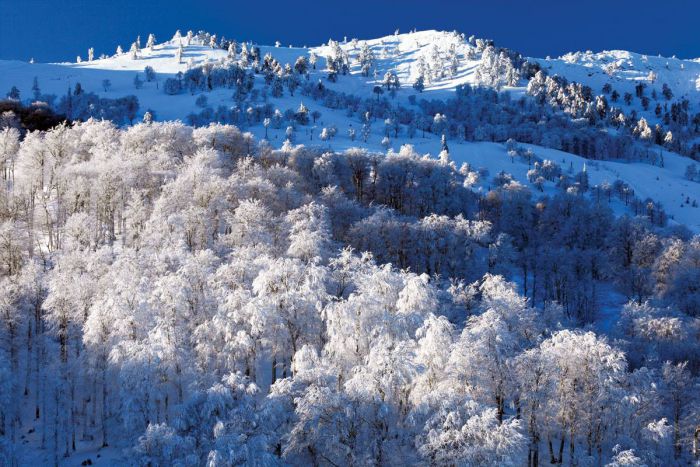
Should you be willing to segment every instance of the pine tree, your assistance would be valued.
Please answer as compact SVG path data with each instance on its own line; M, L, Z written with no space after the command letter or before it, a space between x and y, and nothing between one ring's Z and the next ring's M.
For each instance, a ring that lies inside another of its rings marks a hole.
M298 74L303 75L307 73L308 69L308 64L306 58L307 57L301 56L296 59L294 66L294 69Z
M178 64L181 64L182 62L184 51L183 44L181 43L179 43L178 48L175 55L177 60Z
M156 78L156 74L154 69L150 66L146 66L144 69L144 73L146 78L146 81L150 82L155 80Z
M430 68L429 68L423 55L421 55L418 59L418 75L421 76L429 82L431 82L431 75Z
M155 35L151 33L152 34L149 34L147 42L147 47L151 52L153 51L156 44L156 39Z
M362 46L358 58L362 75L366 77L369 76L371 70L374 64L375 59L372 51L366 42Z
M36 76L33 78L33 82L31 90L32 90L35 101L39 100L41 96L41 91L38 83L38 79Z
M367 142L371 133L371 125L369 121L365 121L363 124L361 133L362 133L363 142Z
M302 102L297 110L295 114L295 120L301 125L308 125L309 121L309 112L307 107Z
M11 88L6 95L7 98L13 100L19 101L20 99L20 93L19 89L15 86L12 86Z
M241 46L240 59L240 63L242 67L247 67L249 63L249 54L247 45L244 41Z
M457 73L459 68L459 60L455 44L451 44L449 49L448 56L450 75L450 77L454 77Z
M233 41L228 44L227 58L232 61L236 59L236 48L237 46L235 41Z
M274 74L271 86L271 93L273 97L278 98L282 97L283 95L283 81L279 76L278 74Z
M418 76L413 85L413 88L420 93L422 93L425 88L424 80L424 76L422 74Z

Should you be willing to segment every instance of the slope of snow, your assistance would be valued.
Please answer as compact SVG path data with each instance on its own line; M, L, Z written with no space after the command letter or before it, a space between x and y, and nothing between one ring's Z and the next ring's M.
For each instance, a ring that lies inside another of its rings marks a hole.
M626 105L622 98L625 92L635 96L635 86L641 83L646 85L645 95L649 97L655 89L660 103L667 102L661 94L662 87L666 83L672 90L674 95L672 101L688 98L692 113L700 111L700 59L690 60L645 55L627 51L613 50L594 53L590 51L570 53L555 59L529 58L532 62L537 62L551 75L559 75L571 80L591 86L594 94L600 94L604 85L608 82L620 95L619 101L611 104L621 108L626 114L628 110L635 110L640 115L653 122L660 120L654 114L655 104L653 100L648 110L643 110L639 100L635 97L631 105Z
M404 87L410 88L419 75L418 62L422 57L428 64L435 53L445 58L450 48L454 47L460 60L460 65L453 77L447 71L442 78L430 79L426 78L425 91L429 93L428 98L442 98L461 84L474 84L474 71L480 60L469 60L467 56L469 50L473 48L458 33L430 30L389 36L365 41L358 41L356 46L352 42L341 44L341 48L350 55L352 64L351 73L358 78L363 85L370 84L374 85L381 81L386 71L394 71ZM359 66L353 62L352 58L360 52L360 46L364 43L368 44L376 59L377 80L372 76L365 78L361 76ZM320 57L328 56L331 52L330 46L319 46L311 49Z
M61 95L78 82L87 90L105 97L118 97L132 93L139 98L142 110L155 109L160 119L181 119L195 109L194 100L182 95L166 96L159 87L164 79L186 70L190 61L196 65L209 61L225 60L226 50L193 44L185 47L182 63L177 63L176 54L180 40L174 39L155 46L153 51L143 47L137 60L132 60L128 52L91 62L46 64L33 64L16 61L0 61L0 91L4 92L14 85L19 88L24 99L30 97L33 78L37 76L42 93ZM459 58L459 66L454 75L447 70L431 70L432 79L426 79L425 92L421 97L440 99L448 97L459 84L475 84L475 71L480 61L472 46L458 33L429 30L394 35L363 41L341 42L340 47L351 59L351 77L343 76L335 83L325 83L329 87L352 94L371 97L373 86L381 82L386 71L394 71L403 86L396 99L406 100L409 95L417 93L410 87L419 75L418 64L421 57L430 66L434 56L446 57L453 46ZM589 51L571 53L555 59L528 58L534 62L539 62L550 75L556 74L590 86L596 94L600 93L604 84L609 83L620 93L620 100L615 105L625 110L635 110L652 121L656 120L653 103L648 111L644 111L636 98L629 107L621 101L625 91L634 95L634 86L641 82L647 84L647 96L655 89L662 103L661 89L664 82L673 89L674 99L687 98L695 112L700 104L700 61L648 56L626 51L604 51L596 54ZM310 79L316 80L325 77L325 57L331 53L331 47L324 45L309 48L261 46L262 55L270 53L281 63L293 64L297 57L315 53L319 59L317 69L311 71ZM375 55L375 72L368 77L362 76L356 58L365 42ZM134 75L142 73L145 66L152 66L159 76L159 82L145 83L143 89L137 90L133 86ZM110 79L112 86L106 93L102 88L103 79ZM218 99L214 90L212 103L230 103L230 99ZM650 71L655 74L655 81L650 81ZM522 86L511 91L523 92Z
M33 78L37 77L42 93L60 96L79 82L84 89L104 97L114 98L133 93L139 98L141 110L154 109L160 119L182 119L195 109L194 99L187 95L168 96L159 88L164 79L187 70L189 61L198 66L207 61L215 62L226 59L227 51L194 44L185 47L182 62L178 63L176 57L179 41L172 40L155 46L153 51L143 47L137 60L133 60L128 52L102 59L79 63L34 64L16 61L0 61L0 90L7 90L17 85L23 99L30 98ZM428 60L435 52L444 58L453 44L460 58L460 66L455 76L426 81L426 98L445 98L458 84L474 83L473 71L479 60L466 60L466 54L471 47L456 33L423 31L364 41L342 43L341 47L351 58L351 76L340 77L337 83L324 82L329 87L351 94L371 96L373 86L381 81L388 70L395 71L403 86L397 98L406 100L408 95L417 93L410 87L418 76L417 61L421 56ZM263 56L269 53L281 63L293 64L298 57L314 52L319 58L316 70L311 70L310 79L315 80L325 77L325 57L331 52L328 45L309 48L259 46ZM364 78L354 60L364 42L368 44L376 58L376 73ZM133 82L136 74L141 73L146 66L151 66L159 76L158 82L145 83L142 89L135 89ZM208 94L211 104L231 104L230 90L215 90ZM104 91L102 83L105 78L112 82L108 91Z
M557 59L544 61L556 73L566 76L571 76L572 80L589 83L595 89L595 84L603 84L608 81L617 82L627 90L641 81L649 85L657 84L660 89L662 83L668 84L678 96L691 97L696 96L700 89L697 81L700 76L700 61L644 55L627 51L613 50L596 53L588 52L577 52L567 54ZM656 77L654 82L649 81L649 72L655 73Z

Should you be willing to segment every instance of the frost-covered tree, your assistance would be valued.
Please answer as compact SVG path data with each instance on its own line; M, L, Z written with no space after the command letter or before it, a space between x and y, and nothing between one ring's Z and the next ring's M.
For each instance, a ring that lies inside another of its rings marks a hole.
M154 34L150 33L148 37L146 47L151 51L153 51L156 44L156 38Z
M369 46L366 42L362 44L361 49L358 56L358 61L362 75L368 77L374 65L375 59L374 54Z
M133 60L135 60L139 58L138 56L139 48L136 42L133 42L130 48L129 54L130 52L130 58Z
M184 49L182 43L180 43L176 51L175 55L178 64L182 63L182 61L184 54Z
M421 73L416 79L413 85L413 88L417 91L421 93L422 93L425 88L425 82L424 77Z
M237 109L209 110L243 124L285 129L286 141L278 148L224 123L191 127L179 122L158 122L147 109L142 122L127 126L89 117L42 132L18 125L21 109L0 119L0 163L4 167L0 207L0 459L11 466L23 433L35 429L27 444L53 463L83 448L114 447L128 462L153 465L412 464L458 465L619 464L634 462L655 465L693 462L698 410L700 240L679 226L657 227L658 206L635 195L630 184L620 181L595 186L592 169L540 158L542 150L525 148L516 138L537 137L534 130L511 136L504 122L516 108L561 148L607 145L607 131L587 140L588 116L569 127L569 111L598 113L592 93L541 73L530 79L531 97L514 104L492 89L458 88L454 100L417 103L408 111L380 98L350 99L363 126L358 136L370 141L373 119L386 124L376 133L390 144L419 127L443 137L439 159L407 145L381 153L359 148L338 151L293 144L292 139L313 114L305 106L282 111L245 95ZM506 142L501 154L507 167L527 164L530 181L548 195L538 196L511 175L451 162L446 140L463 135ZM210 79L225 86L252 79L237 63L224 62L170 78L164 85L178 93L183 84L201 94ZM78 85L67 91L62 108L76 115L105 102ZM299 85L317 103L342 104L347 97L312 82ZM553 132L543 105L569 105ZM630 301L601 310L601 291ZM628 136L640 117L623 116L618 130ZM272 75L282 78L296 71L276 63ZM337 130L332 118L322 125L330 142ZM206 46L212 36L201 32L191 39ZM677 142L686 130L663 127ZM622 216L618 212L637 209L638 217ZM610 107L604 119L620 119ZM275 64L263 58L258 69Z

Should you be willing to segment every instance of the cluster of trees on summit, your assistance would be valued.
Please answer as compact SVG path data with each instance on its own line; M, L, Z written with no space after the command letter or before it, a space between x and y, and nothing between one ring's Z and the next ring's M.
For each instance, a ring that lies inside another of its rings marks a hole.
M179 123L146 122L124 128L93 119L25 133L9 126L0 130L0 159L3 169L0 212L0 455L3 465L18 464L28 439L50 465L86 446L119 448L125 461L141 465L543 465L547 463L626 465L663 465L697 462L700 407L700 239L681 227L662 227L649 215L613 217L610 198L624 195L621 185L589 197L585 172L572 176L556 195L540 197L505 173L492 174L450 161L447 143L440 158L423 158L408 145L384 155L357 149L336 152L286 143L278 150L231 125L213 124L196 128ZM493 188L485 193L471 188L486 177ZM628 303L611 309L606 297L619 297ZM557 169L543 163L538 176L551 176ZM516 143L509 143L515 157L528 157Z

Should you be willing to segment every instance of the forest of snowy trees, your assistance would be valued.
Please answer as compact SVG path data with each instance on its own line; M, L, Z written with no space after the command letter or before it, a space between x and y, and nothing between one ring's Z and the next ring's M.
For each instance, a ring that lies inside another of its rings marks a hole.
M313 50L287 63L253 44L190 31L173 37L174 61L187 67L166 76L145 63L126 95L110 95L111 79L101 80L102 92L74 83L61 96L43 93L36 77L28 97L12 86L0 110L0 465L57 465L69 461L147 466L311 465L316 466L414 465L475 466L659 466L700 464L700 236L670 218L662 205L620 180L591 184L587 164L580 169L538 156L536 145L585 157L592 168L601 160L640 161L663 169L665 149L688 157L683 181L699 182L700 114L690 101L651 74L622 95L611 83L597 89L549 73L541 65L490 41L449 32L449 46L428 45L416 60L412 83L387 64L400 53L398 42L329 41L321 58ZM527 164L520 182L507 171L454 163L449 147L454 142L504 142L505 158ZM164 99L190 98L196 108L181 122L161 122L156 110L141 108L136 94L146 85ZM446 99L432 99L425 87L457 76L465 62L475 63L473 84L457 84ZM134 62L159 47L151 33L143 50L140 38L116 54ZM361 147L333 151L330 144L340 131L352 143L381 143L383 154ZM413 145L427 136L440 142L440 154L422 155ZM194 63L190 48L217 49L222 58ZM361 92L342 84L354 74L375 80ZM230 93L225 106L210 96L223 89ZM323 122L319 109L346 119ZM267 130L285 135L273 144ZM686 195L683 205L697 207Z
M13 127L0 128L0 163L4 169L0 197L0 464L17 465L17 452L30 440L56 464L82 444L119 449L127 464L156 466L187 465L548 465L687 465L700 457L700 239L681 226L665 227L653 207L644 206L638 216L614 217L608 203L630 196L623 183L601 188L591 197L585 172L566 178L548 161L534 162L531 176L562 179L558 194L540 197L505 173L491 174L451 162L446 143L440 158L422 157L410 145L379 155L359 148L335 153L287 142L278 150L231 125L213 124L195 128L179 123L146 122L124 128L93 119L25 133ZM477 179L493 179L488 193L472 190ZM512 157L532 157L511 141ZM608 297L622 297L622 310L608 303Z

